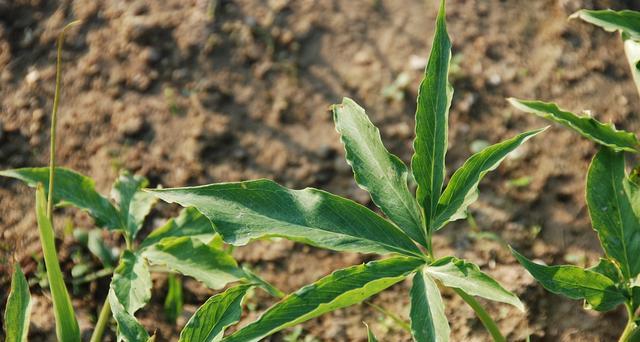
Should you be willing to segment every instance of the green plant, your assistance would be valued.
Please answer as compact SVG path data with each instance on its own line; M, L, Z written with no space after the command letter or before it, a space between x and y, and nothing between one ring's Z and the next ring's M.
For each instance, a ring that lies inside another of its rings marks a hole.
M496 168L509 153L542 130L530 131L486 148L474 155L454 173L444 191L445 169L445 155L447 148L448 112L452 96L452 88L447 80L452 48L445 26L445 4L443 0L440 6L430 58L419 90L412 171L418 185L415 198L407 186L408 169L401 160L388 152L382 143L378 129L371 123L363 109L350 99L332 107L335 124L345 148L347 161L352 167L356 182L370 194L387 219L352 201L318 189L290 190L268 180L222 183L195 187L147 190L165 201L196 208L212 221L225 242L234 245L244 245L252 240L267 237L281 237L331 250L393 255L387 258L339 270L287 296L263 313L260 318L226 337L222 341L255 341L330 311L358 303L412 275L414 284L411 290L411 331L415 341L448 341L450 330L438 284L454 289L475 311L496 342L505 340L495 323L473 296L477 296L513 305L524 311L524 306L515 295L506 290L474 264L451 256L437 257L432 247L432 235L449 222L464 217L468 206L477 198L478 183L486 173Z
M619 341L640 341L639 315L640 297L640 185L635 171L628 175L625 169L625 152L638 153L640 145L634 133L618 130L611 124L604 124L589 116L580 116L561 109L553 103L509 99L515 107L558 123L575 131L602 146L593 158L587 174L586 197L593 228L597 233L605 254L596 266L586 269L570 265L548 266L534 263L514 250L514 254L521 264L549 291L574 299L583 299L589 308L599 311L609 311L624 303L628 314L628 321ZM640 13L631 11L595 11L583 10L572 15L611 31L620 31L636 85L640 85L638 64L640 47Z

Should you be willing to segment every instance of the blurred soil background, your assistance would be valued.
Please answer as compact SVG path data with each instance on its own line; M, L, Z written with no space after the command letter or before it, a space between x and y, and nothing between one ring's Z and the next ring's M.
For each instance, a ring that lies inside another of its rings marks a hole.
M174 187L266 177L293 188L319 187L374 208L368 194L356 186L327 108L345 95L358 101L380 129L386 146L407 163L411 159L416 92L431 44L437 8L436 0L238 0L95 1L0 0L0 169L45 165L48 160L49 116L55 86L55 39L63 25L78 18L84 22L70 31L64 47L63 97L60 109L58 163L95 178L98 189L106 195L120 168L149 177L152 186ZM536 98L553 101L574 112L590 110L596 118L636 132L640 127L640 100L632 82L619 36L567 17L577 9L640 9L639 1L585 0L449 0L447 20L453 46L451 78L455 91L450 117L448 164L450 173L478 148L548 123L509 107L505 97ZM582 309L582 303L546 293L512 258L505 241L531 258L557 264L594 265L602 253L588 217L584 196L585 173L596 146L567 130L554 127L524 145L481 183L479 201L470 208L475 221L460 220L441 232L435 242L438 249L474 261L521 297L528 307L526 314L506 305L484 302L509 340L558 341L613 341L624 324L622 311L604 315ZM3 312L12 262L18 260L34 283L31 289L34 299L30 341L53 341L55 337L50 299L37 283L42 262L35 221L33 191L20 183L1 178L0 189L0 307ZM285 241L273 241L236 249L235 257L288 293L337 269L370 260L374 256L328 252ZM369 305L363 304L331 313L270 337L270 341L365 341L366 333L362 321L368 322L381 341L410 341L409 335ZM177 326L164 322L162 304L166 291L166 277L154 276L153 302L137 315L151 333L156 330L158 341L176 341L181 324L213 293L192 279L184 278L186 309ZM86 214L66 208L57 212L59 251L66 276L78 259L96 264L63 227L89 229L93 224ZM444 293L454 341L489 341L488 336L470 308L451 292ZM72 289L84 335L89 335L108 286L108 277ZM407 280L370 300L408 320L408 284ZM177 213L177 207L160 203L145 224L146 233ZM250 298L244 322L254 319L274 300L258 291Z

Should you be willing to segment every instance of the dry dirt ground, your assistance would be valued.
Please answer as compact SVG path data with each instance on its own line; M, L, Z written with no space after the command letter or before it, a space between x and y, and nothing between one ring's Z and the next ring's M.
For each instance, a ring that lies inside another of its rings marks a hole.
M360 103L378 126L389 149L407 162L411 158L416 91L431 43L436 11L435 0L241 0L93 1L0 0L0 169L46 164L49 120L54 81L55 39L62 25L77 18L84 23L71 31L64 47L64 87L59 130L59 163L95 178L99 190L106 194L119 169L126 168L149 178L152 186L181 186L267 177L294 188L320 187L373 207L368 195L355 185L327 107L347 95ZM579 8L640 8L638 1L578 0L448 0L448 22L454 53L451 79L456 90L451 111L448 162L450 172L460 165L476 146L499 141L524 130L547 124L508 106L505 97L550 99L573 111L590 110L598 118L636 132L640 126L640 100L630 79L619 38L567 16ZM546 293L518 266L504 245L490 238L492 232L530 257L550 263L594 264L601 252L588 218L584 197L584 178L594 145L556 126L531 141L482 182L480 200L470 208L478 228L463 220L447 227L435 242L440 254L449 253L472 260L518 294L529 307L524 315L509 306L485 303L509 340L522 340L529 334L534 341L612 341L624 323L622 311L602 315L582 309L582 303ZM281 241L237 249L236 257L288 293L339 268L369 260L371 256L329 252ZM31 279L36 279L40 252L35 225L32 190L14 181L0 179L0 307L4 308L11 262L19 260ZM293 341L298 332L300 341L365 341L364 320L370 324L381 341L408 341L410 336L368 305L359 305L308 321L301 328L274 335L270 341ZM444 292L454 341L485 341L490 340L471 310L450 292ZM107 278L74 289L74 301L84 333L89 334L107 287ZM139 316L150 332L156 330L160 341L175 340L179 329L163 321L164 277L154 278L154 300ZM60 229L67 222L85 229L93 224L85 215L73 210L59 210L58 221L61 260L68 276L80 247ZM31 340L54 340L53 320L47 293L35 283L31 289L35 300ZM408 319L408 282L404 282L373 298L373 302ZM185 278L186 312L179 325L212 293L194 281ZM178 211L177 207L160 204L147 223L147 231ZM244 321L255 318L272 300L256 291Z

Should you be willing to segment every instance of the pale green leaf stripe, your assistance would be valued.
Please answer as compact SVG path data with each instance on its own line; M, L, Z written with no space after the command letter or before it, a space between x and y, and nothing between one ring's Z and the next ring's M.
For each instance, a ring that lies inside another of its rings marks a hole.
M132 175L124 170L114 184L112 191L112 195L118 204L121 222L121 226L125 227L130 240L135 239L137 233L142 226L145 218L155 203L157 199L148 193L139 190L149 185L147 179L138 175Z
M180 335L179 342L216 342L222 339L225 329L240 320L242 313L242 301L246 293L251 286L249 285L241 285L229 289L208 299L195 313L186 324Z
M196 187L152 190L147 190L168 202L176 202L186 207L195 207L209 218L227 243L243 245L254 239L265 237L283 237L296 241L334 250L370 253L398 253L414 256L423 256L417 246L395 226L365 207L354 202L320 190L309 188L302 190L290 190L270 180L257 180L243 182L214 184Z
M477 192L478 184L485 174L497 168L507 155L518 147L530 138L543 131L545 129L539 129L520 134L512 138L497 144L488 147L470 157L453 175L445 190L439 200L436 217L432 225L433 229L440 229L446 222L466 217L466 211L469 205L477 199Z
M241 342L258 341L278 331L298 324L331 311L358 303L400 281L424 264L424 260L408 257L395 257L351 267L337 271L332 274L289 295L263 313L261 317L223 340L227 342Z
M444 304L439 290L437 285L431 277L425 273L424 269L415 274L413 281L413 285L410 292L411 304L410 312L411 324L411 330L414 341L419 342L445 342L449 341L450 329L445 312Z
M447 148L448 130L448 114L453 92L452 88L448 81L449 66L451 55L451 43L447 33L445 21L445 1L442 0L436 23L435 35L433 40L431 53L418 94L416 117L416 137L413 144L415 152L412 158L412 171L417 184L417 200L424 210L427 227L431 230L431 222L435 216L436 208L441 192L445 175L445 156Z
M523 267L529 271L529 273L549 291L556 294L560 294L572 299L585 299L595 310L602 311L609 311L625 301L625 297L623 293L617 289L613 281L607 277L599 273L587 270L574 266L569 265L555 266L548 266L537 264L529 260L514 250L511 250L513 254Z
M370 328L368 324L364 322L363 323L366 327L367 330L368 342L378 342L378 341L373 332Z
M160 241L165 238L172 237L179 237L186 236L196 238L204 242L208 242L213 238L216 233L210 220L194 208L184 208L177 217L169 220L163 226L152 231L141 243L140 248L143 249Z
M71 342L80 341L80 334L78 325L70 298L65 285L63 276L59 265L54 236L54 231L50 221L46 215L46 201L44 189L42 183L38 183L36 190L36 215L44 257L45 265L49 282L54 311L54 315L56 324L56 334L59 341L69 341ZM60 184L60 177L56 176L56 184Z
M537 101L521 100L509 98L509 102L515 107L523 111L537 115L541 117L558 123L566 127L574 130L583 136L595 142L612 148L616 150L622 150L632 152L638 152L638 141L636 135L630 132L618 130L611 124L605 124L589 116L579 116L573 113L562 110L556 104Z
M5 342L23 342L27 341L31 310L31 298L29 290L29 286L24 274L19 264L16 263L11 283L11 289L7 301L4 318Z
M152 285L150 272L144 258L125 249L121 258L119 266L115 270L113 277L111 281L111 286L119 302L129 314L135 314L136 311L145 306L151 297L151 291Z
M461 289L469 295L482 297L491 300L509 304L514 306L524 312L525 309L523 304L516 295L505 289L496 281L488 275L480 270L478 266L464 260L453 257L444 257L426 266L424 272L432 277L441 281L444 286Z
M629 35L633 39L640 40L640 12L625 10L621 11L605 10L580 10L569 17L572 18L579 18L594 25L598 26L610 32L617 31L621 31Z
M215 289L219 289L223 287L227 284L239 280L244 276L244 272L238 268L235 260L227 253L205 244L195 238L183 237L174 237L172 238L166 238L147 249L143 253L144 257L148 259L151 264L165 266L171 270L194 278L202 282L210 288Z
M635 277L640 271L640 217L630 198L632 194L636 199L639 192L637 186L626 178L624 156L623 152L616 152L603 146L592 160L587 177L587 202L594 230L598 233L603 248L608 256L618 261L624 276L628 279Z
M113 288L111 288L108 295L108 299L110 304L113 317L117 323L118 341L131 342L140 342L149 340L149 336L145 329L137 320L133 315L126 311L123 305L118 300Z
M95 219L96 225L113 229L120 228L118 212L108 199L96 192L94 181L90 178L82 175L72 170L58 167L55 171L54 203L58 203L62 201L67 202L81 209L88 211L91 216ZM11 177L22 181L31 187L35 187L37 183L42 183L45 188L45 197L48 190L49 171L49 167L42 167L38 168L25 168L2 171L0 171L0 176Z
M388 152L381 139L379 131L368 118L363 108L350 99L344 98L342 104L333 106L333 115L337 131L339 132L346 151L346 159L353 169L356 181L362 188L370 193L375 204L410 237L424 246L427 245L423 228L419 206L408 188L407 181L408 171L404 163L396 156Z

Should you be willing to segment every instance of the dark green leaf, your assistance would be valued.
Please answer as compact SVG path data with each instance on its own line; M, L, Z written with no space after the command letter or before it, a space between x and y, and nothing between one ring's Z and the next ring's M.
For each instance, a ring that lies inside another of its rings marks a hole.
M620 31L625 33L635 40L640 40L640 13L635 11L625 10L621 11L605 10L580 10L572 15L571 18L575 18L577 17L585 21L600 27L610 32L616 31Z
M140 190L147 186L148 182L146 178L136 175L132 175L125 171L119 177L114 184L112 191L112 195L118 204L120 214L121 224L125 229L130 240L135 239L137 233L142 226L144 219L151 209L157 199L153 195Z
M444 342L449 341L450 329L445 312L444 306L440 292L437 285L431 277L422 270L416 273L413 280L413 285L410 293L411 301L411 307L410 311L412 336L416 342L429 342L433 341Z
M182 281L180 277L170 272L167 279L167 284L168 288L167 293L164 304L164 309L167 320L173 324L175 324L177 319L181 314L183 309L183 302Z
M111 288L108 295L108 299L111 307L112 314L117 323L118 339L119 341L130 342L140 342L149 340L149 336L145 329L131 313L127 312L123 305L119 301L115 293L113 288Z
M621 272L618 268L614 263L607 259L600 258L599 263L595 266L588 269L588 270L596 272L601 274L605 276L614 281L614 283L621 283L625 280L621 277Z
M421 252L413 242L395 226L366 208L354 202L317 189L289 190L270 180L257 180L244 182L215 184L197 187L154 190L150 191L167 202L176 202L186 207L195 207L211 220L226 242L236 245L244 245L252 239L267 237L283 237L296 241L334 250L373 253L399 253L415 256L422 256Z
M152 286L151 277L146 261L141 257L125 249L122 255L119 266L115 270L111 283L111 287L120 303L128 313L133 314L139 309L145 306L151 297L151 290Z
M26 342L29 328L31 309L31 298L29 290L29 286L24 274L21 269L19 264L15 263L15 270L11 282L11 289L8 296L6 306L4 318L5 342Z
M242 269L248 281L255 284L264 290L271 295L278 298L283 298L286 294L262 278L247 267L243 265Z
M150 233L143 241L140 248L145 248L168 237L179 237L186 236L200 239L204 242L209 242L216 233L210 220L194 208L184 208L180 213L178 217L170 219L166 224Z

